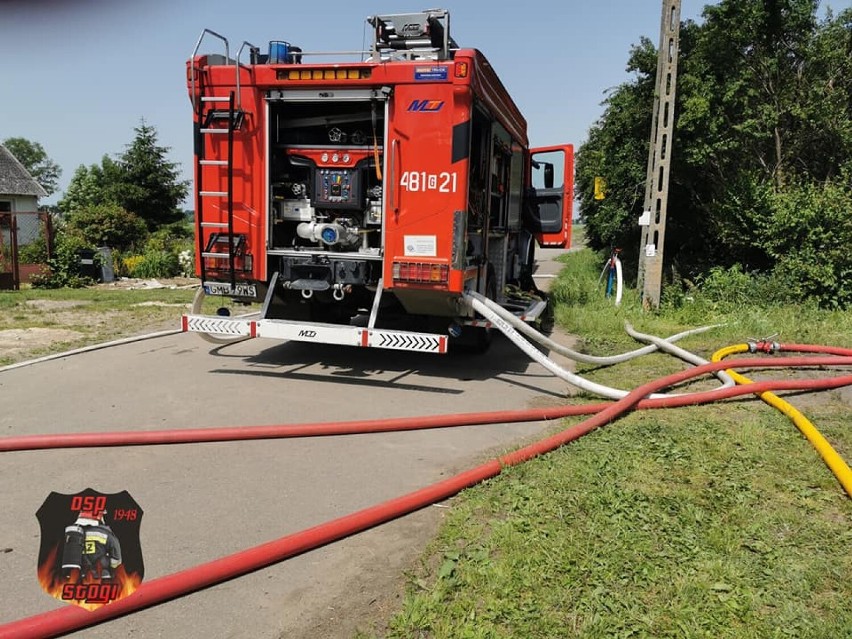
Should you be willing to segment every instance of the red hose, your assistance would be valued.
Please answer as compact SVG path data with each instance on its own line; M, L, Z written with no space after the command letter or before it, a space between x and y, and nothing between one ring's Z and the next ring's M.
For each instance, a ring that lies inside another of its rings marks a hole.
M841 356L852 356L852 349L839 347L818 345L796 344L779 344L779 350L789 352L803 352L812 353L831 354Z
M74 606L69 606L0 626L0 638L25 637L34 639L59 636L137 611L240 576L362 531L449 497L472 485L499 474L501 469L497 461L493 460L475 468L408 494L319 525L231 555L145 583L131 595L92 611Z
M627 412L649 394L712 371L736 367L762 368L769 367L852 365L852 357L810 357L806 358L752 359L711 363L676 373L640 386L618 401L608 405L596 415L555 435L445 480L405 495L232 555L147 582L130 596L92 611L70 606L26 618L0 626L0 637L52 637L95 625L223 582L362 531L446 498L476 483L498 475L503 467L517 464L552 450L587 433ZM676 406L681 398L674 397L658 400L664 405ZM748 393L755 393L757 383L748 386Z
M481 412L373 420L256 426L133 431L125 431L29 435L0 438L0 452L49 449L174 444L343 435L415 430L495 423L509 423L552 420L572 416L595 414L614 404L607 402L593 404L514 410ZM659 399L647 399L640 401L637 407L643 409L682 407L766 391L793 390L822 390L852 385L852 375L817 380L781 380L757 382L747 388L739 386ZM842 363L834 357L833 364Z

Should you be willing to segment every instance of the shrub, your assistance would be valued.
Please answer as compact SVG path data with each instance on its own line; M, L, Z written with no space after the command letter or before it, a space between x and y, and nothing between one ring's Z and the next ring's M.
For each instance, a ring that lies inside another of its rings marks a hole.
M744 304L752 297L755 282L754 277L744 272L740 264L736 264L727 269L720 267L713 267L706 276L696 278L699 292L710 301L732 305Z
M34 288L80 288L94 283L92 278L84 276L81 271L80 256L80 251L93 249L79 236L65 232L60 232L56 234L54 255L47 261L47 267L45 272L33 276L31 281ZM96 253L94 258L99 261L100 255Z
M133 256L141 258L136 262L134 260L133 267L130 271L131 277L141 278L174 277L180 274L181 268L177 255L168 251L149 251L141 256Z
M178 259L181 269L181 275L185 277L193 277L195 274L195 255L194 246L188 247L178 253Z
M774 276L779 285L784 287L794 299L814 298L822 308L844 309L852 306L852 252L848 249L852 243L852 176L847 173L837 180L824 183L795 186L773 196L773 214L760 235L760 241L770 255L775 258Z
M147 229L144 221L134 214L125 210L114 204L102 204L83 208L72 213L68 217L68 230L80 236L88 243L94 246L105 246L115 249L124 250L142 241L147 236Z
M18 259L21 264L46 264L48 260L48 249L46 240L41 233L38 238L29 244L19 247L18 254Z
M120 269L122 276L131 277L135 277L134 273L143 259L143 255L130 255L122 258L121 263L121 269Z
M169 224L160 228L149 235L145 245L145 251L160 251L164 250L178 253L180 247L187 243L191 244L194 232L191 224L182 221Z

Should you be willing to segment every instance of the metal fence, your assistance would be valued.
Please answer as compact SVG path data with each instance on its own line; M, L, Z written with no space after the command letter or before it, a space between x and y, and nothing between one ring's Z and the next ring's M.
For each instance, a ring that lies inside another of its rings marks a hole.
M29 282L34 274L41 273L53 251L53 230L49 213L41 212L0 213L0 289L17 291L22 283Z

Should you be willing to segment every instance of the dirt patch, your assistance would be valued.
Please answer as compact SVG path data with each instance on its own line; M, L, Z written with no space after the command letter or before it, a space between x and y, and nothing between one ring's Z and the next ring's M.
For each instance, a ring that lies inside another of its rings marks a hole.
M46 311L51 311L61 309L66 309L84 306L88 303L84 301L66 300L57 300L36 299L32 300L27 300L25 303L28 307L39 310Z
M297 591L285 602L284 609L294 611L292 615L286 616L280 638L285 639L332 639L355 636L358 631L384 636L389 621L400 608L406 589L406 572L416 569L419 551L437 534L444 515L441 508L429 507L349 540L345 557L340 557L329 571L324 588L319 590L306 587Z
M112 290L116 289L137 290L147 290L167 288L169 289L188 288L192 288L198 286L201 282L196 278L178 277L174 278L150 279L126 278L121 278L113 282L96 284L96 288Z
M11 329L0 331L0 352L9 356L50 347L50 346L59 342L69 342L80 338L84 335L79 332L67 329L39 328L28 328L24 329Z
M540 395L532 397L528 400L527 405L530 408L547 408L564 407L568 402L567 396L563 398L547 395Z
M169 303L157 301L147 301L133 304L134 307L166 307L187 308L191 308L192 304L178 303Z

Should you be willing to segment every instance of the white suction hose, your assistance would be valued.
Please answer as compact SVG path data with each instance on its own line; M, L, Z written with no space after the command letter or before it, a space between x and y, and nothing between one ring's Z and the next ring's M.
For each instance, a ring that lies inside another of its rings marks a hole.
M641 333L636 331L628 322L624 322L626 331L630 336L639 341L644 341L655 345L662 350L692 364L699 365L708 364L707 360L691 352L674 345L656 336ZM734 386L736 382L729 374L722 370L715 372L715 376L723 382L722 388L726 388Z
M612 399L620 399L628 395L629 391L609 387L593 382L565 369L550 359L529 342L487 304L482 301L482 296L476 293L469 292L464 294L466 300L476 312L481 315L508 338L532 359L561 379L578 388L596 395ZM652 394L650 398L662 398L670 396L663 394Z
M510 312L489 299L475 292L468 292L468 296L483 303L492 311L520 332L550 350L558 353L571 360L589 364L608 365L622 363L634 358L654 352L658 349L658 345L654 344L625 353L611 356L597 356L581 353L568 348L550 339ZM662 341L669 343L677 341L691 335L700 334L721 325L710 325L686 331L671 336Z
M616 255L615 259L616 273L616 285L615 306L619 306L621 302L622 298L623 290L623 277L622 262Z

